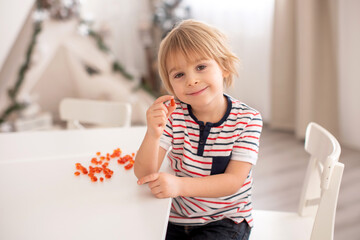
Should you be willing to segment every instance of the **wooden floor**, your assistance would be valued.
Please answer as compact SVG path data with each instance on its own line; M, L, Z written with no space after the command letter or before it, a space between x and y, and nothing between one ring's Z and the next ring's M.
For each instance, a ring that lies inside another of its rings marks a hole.
M309 156L304 150L303 141L297 140L291 133L275 131L264 127L262 135L259 158L253 172L254 180L253 198L254 208L271 210L292 211L296 211ZM344 163L345 167L340 192L336 216L335 233L335 240L340 240L344 239L351 240L355 240L360 239L360 151L355 151L342 147L342 153L340 157L340 162Z

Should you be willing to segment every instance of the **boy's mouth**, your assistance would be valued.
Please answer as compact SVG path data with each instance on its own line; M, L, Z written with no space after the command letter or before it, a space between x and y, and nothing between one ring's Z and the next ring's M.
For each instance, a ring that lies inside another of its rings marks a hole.
M192 92L187 94L188 95L195 96L200 94L208 88L208 86L205 87L197 91Z

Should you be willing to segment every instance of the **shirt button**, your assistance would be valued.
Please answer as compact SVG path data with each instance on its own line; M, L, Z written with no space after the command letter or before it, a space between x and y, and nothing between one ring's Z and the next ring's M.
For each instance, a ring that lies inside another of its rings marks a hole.
M200 144L204 144L204 141L202 140L201 139Z

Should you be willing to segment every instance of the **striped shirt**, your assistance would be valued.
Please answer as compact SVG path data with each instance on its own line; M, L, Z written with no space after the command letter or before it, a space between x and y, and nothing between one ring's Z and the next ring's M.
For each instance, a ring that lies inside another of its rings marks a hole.
M198 120L193 114L191 110L191 106L182 102L176 101L177 107L169 118L160 141L160 146L166 150L171 149L168 153L167 157L173 170L178 177L203 177L211 175L224 173L230 160L243 161L256 164L259 146L259 142L262 126L262 121L260 113L235 99L225 94L227 100L227 109L225 114L219 122L215 123L205 123ZM245 219L251 227L252 225L252 205L251 201L252 175L251 170L242 187L234 194L227 196L216 198L190 197L184 197L180 196L173 199L170 216L170 221L175 224L184 225L202 225L214 221L220 220L224 218L229 218L238 223Z

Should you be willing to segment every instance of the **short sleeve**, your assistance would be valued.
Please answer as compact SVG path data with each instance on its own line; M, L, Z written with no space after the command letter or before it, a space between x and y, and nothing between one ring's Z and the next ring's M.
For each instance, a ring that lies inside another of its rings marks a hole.
M171 114L167 121L165 128L161 137L160 138L160 147L165 148L163 149L168 150L172 144L173 136L173 130L172 125L173 119Z
M231 160L234 160L248 162L254 165L256 164L258 156L260 137L262 129L262 120L261 116L257 111L253 116L241 132L238 139L235 141L232 153Z

